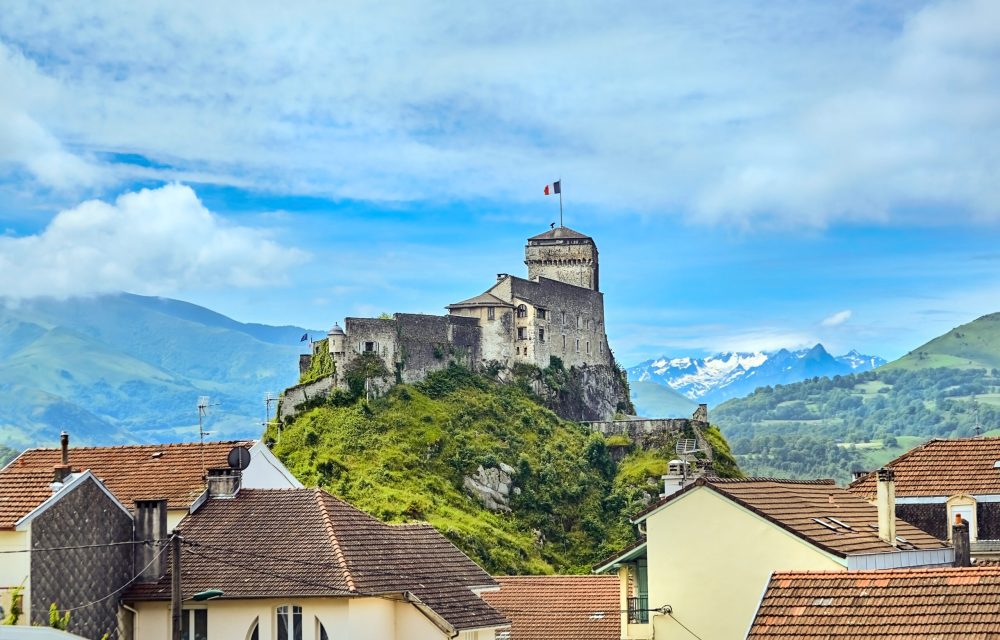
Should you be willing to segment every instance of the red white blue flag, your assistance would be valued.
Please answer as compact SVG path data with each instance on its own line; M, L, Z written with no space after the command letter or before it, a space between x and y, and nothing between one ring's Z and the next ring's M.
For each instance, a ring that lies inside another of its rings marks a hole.
M543 192L545 196L561 193L561 180L545 186Z

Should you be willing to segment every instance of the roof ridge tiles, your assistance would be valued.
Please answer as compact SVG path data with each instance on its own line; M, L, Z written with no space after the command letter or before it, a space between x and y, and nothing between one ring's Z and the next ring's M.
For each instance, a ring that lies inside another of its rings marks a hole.
M185 447L229 444L233 445L238 444L255 444L257 441L253 439L234 439L236 440L208 441L203 443L197 442L188 442L141 444L99 445L71 446L69 449L71 455L73 451L85 450L89 451L101 449L118 450L132 448L140 449L144 448ZM32 447L25 451L57 452L61 451L61 447Z
M357 591L354 579L349 569L346 558L340 545L334 530L332 520L329 513L323 490L317 487L312 490L313 496L319 509L323 523L324 528L330 541L334 557L341 568L344 578L349 590L353 592Z
M821 486L836 486L836 481L832 479L793 479L769 477L722 478L720 477L705 477L706 481L713 484L734 484L756 482L772 482L784 484L814 485Z

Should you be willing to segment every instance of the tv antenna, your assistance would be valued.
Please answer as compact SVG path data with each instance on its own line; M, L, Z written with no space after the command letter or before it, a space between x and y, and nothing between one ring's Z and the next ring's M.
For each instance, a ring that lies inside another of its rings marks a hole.
M204 440L205 435L212 435L204 430L204 419L207 415L209 406L218 406L218 403L210 403L209 396L199 396L197 402L201 459L203 470L203 478L207 478L207 469L205 461Z

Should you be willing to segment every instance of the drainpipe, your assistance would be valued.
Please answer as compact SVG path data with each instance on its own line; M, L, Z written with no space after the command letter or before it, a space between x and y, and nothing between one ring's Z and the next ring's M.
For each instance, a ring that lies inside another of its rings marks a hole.
M892 469L882 467L877 472L877 490L876 503L878 514L878 534L880 538L893 546L897 546L896 533L895 500L895 492L894 473Z

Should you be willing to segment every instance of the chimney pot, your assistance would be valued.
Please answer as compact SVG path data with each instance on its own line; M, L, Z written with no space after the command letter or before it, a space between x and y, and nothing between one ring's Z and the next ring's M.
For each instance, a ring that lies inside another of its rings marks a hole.
M895 494L894 470L882 467L877 472L877 488L876 503L878 515L878 534L881 539L895 547L898 543L896 539Z
M69 465L69 435L66 431L62 431L60 435L61 453L61 464L65 466L65 465Z
M955 554L953 564L956 567L971 567L971 552L970 535L968 523L962 518L960 514L956 514L956 521L952 528L952 540Z

